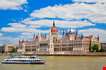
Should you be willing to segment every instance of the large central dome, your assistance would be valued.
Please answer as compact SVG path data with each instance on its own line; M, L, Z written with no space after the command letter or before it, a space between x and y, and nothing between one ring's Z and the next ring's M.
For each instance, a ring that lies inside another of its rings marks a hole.
M55 22L53 20L53 25L51 29L51 32L58 32L58 31L55 25Z

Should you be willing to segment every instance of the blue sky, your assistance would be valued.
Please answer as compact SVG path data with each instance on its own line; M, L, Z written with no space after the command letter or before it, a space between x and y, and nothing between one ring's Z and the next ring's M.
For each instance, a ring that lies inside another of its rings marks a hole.
M63 30L65 29L66 31L71 28L73 29L77 29L81 34L88 35L100 36L100 41L102 42L106 42L106 7L106 2L105 0L99 1L101 0L0 0L0 44L11 43L18 43L16 42L20 39L31 39L33 34L35 33L36 34L41 33L46 34L48 33L50 28L52 25L52 21L55 21L58 28L58 29Z

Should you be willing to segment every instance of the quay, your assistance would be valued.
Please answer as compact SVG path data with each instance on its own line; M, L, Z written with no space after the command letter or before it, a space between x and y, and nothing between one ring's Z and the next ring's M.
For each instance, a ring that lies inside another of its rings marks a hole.
M54 54L43 53L41 54L42 53L38 53L35 55L42 56L104 56L102 57L106 56L106 53L104 52L105 53L101 52L103 53L100 52L96 53L98 52L94 53L69 53L65 54L67 53L63 54L58 54L60 53ZM23 54L26 55L34 55L32 54Z

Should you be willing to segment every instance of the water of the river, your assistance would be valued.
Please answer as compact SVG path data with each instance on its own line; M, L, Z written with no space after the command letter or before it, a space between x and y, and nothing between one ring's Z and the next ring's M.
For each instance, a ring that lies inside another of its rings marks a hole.
M102 70L102 67L106 65L106 57L93 57L79 56L42 56L42 57L46 62L46 63L42 65L34 64L36 65L32 64L0 64L0 70ZM0 61L3 61L1 60L5 57L0 56Z

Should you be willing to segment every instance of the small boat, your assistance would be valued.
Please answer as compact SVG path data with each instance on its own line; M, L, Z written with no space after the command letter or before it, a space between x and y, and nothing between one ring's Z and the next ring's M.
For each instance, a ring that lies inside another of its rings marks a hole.
M44 64L45 62L45 61L37 56L24 56L20 55L22 56L12 56L5 59L0 63L4 64Z

